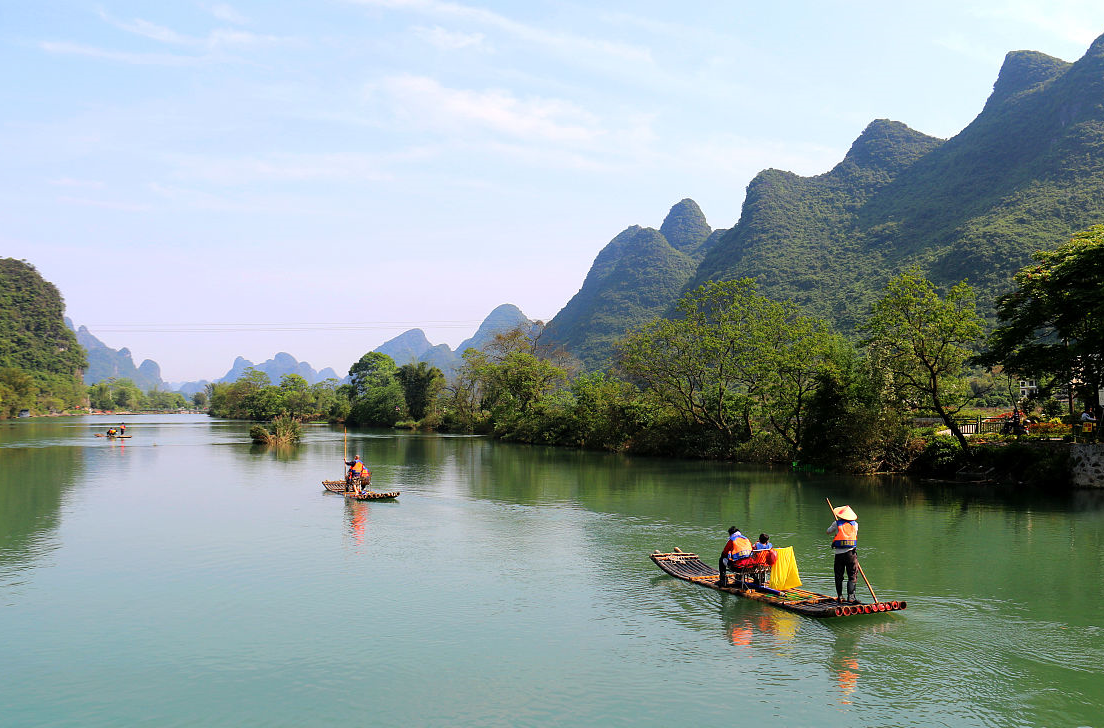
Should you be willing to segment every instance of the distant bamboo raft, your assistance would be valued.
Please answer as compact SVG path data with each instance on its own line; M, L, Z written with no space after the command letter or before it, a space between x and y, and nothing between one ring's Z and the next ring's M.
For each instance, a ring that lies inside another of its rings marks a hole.
M358 500L373 500L392 499L397 498L401 493L397 491L385 492L365 491L359 494L355 489L356 486L343 480L323 480L322 483L327 491L341 494L348 498Z
M833 597L801 589L776 590L751 584L743 584L737 579L737 584L722 587L718 585L719 571L707 565L695 554L681 551L678 547L671 553L653 552L650 557L660 569L674 577L710 588L765 603L810 617L822 618L850 616L906 609L906 601L879 602L874 604L841 604Z

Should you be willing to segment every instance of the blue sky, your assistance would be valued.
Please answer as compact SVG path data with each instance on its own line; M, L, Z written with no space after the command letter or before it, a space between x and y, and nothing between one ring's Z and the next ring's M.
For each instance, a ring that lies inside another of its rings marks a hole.
M713 227L730 227L738 220L745 187L758 171L771 166L811 176L831 169L870 120L888 117L940 138L954 136L980 112L1008 50L1033 49L1073 62L1104 29L1104 4L1097 2L929 2L921 5L865 2L447 2L432 0L45 2L0 5L0 197L0 256L26 259L61 290L70 317L110 345L159 362L166 381L221 377L238 354L259 363L280 351L343 373L360 355L408 328L421 327L433 342L457 345L497 304L514 303L532 318L549 319L575 294L599 249L629 224L658 227L671 205L688 196L699 203Z

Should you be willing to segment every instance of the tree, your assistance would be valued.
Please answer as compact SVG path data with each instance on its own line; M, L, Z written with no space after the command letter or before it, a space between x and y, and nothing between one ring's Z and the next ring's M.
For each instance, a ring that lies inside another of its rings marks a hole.
M430 366L424 361L416 364L410 363L399 367L396 373L396 377L402 387L406 404L412 418L419 421L423 419L445 385L445 377L439 368Z
M801 449L804 410L821 368L827 363L829 333L825 324L800 315L793 303L773 301L758 293L756 280L749 278L734 281L710 282L683 296L676 305L677 318L656 320L623 339L619 346L620 368L655 393L687 423L716 434L727 451L762 428L773 432L783 440L793 456Z
M916 267L902 273L887 283L883 297L875 303L864 328L870 335L866 342L873 356L891 372L896 390L903 399L917 407L923 403L930 406L950 430L965 452L969 445L953 416L977 396L966 386L964 375L974 346L982 336L981 320L976 311L975 291L964 281L957 283L943 299Z
M15 367L0 368L0 412L10 417L17 415L21 409L31 409L34 405L39 391L32 376L27 372Z
M378 352L368 352L350 367L349 373L353 390L354 398L360 397L371 388L387 385L394 378L397 368L393 359L388 355Z
M377 352L368 352L349 369L351 380L349 387L351 403L348 419L349 423L365 425L391 426L405 414L406 404L402 388L396 377L397 368L391 356Z
M1096 405L1100 386L1104 381L1104 225L1097 225L1077 234L1055 250L1035 253L1036 264L1021 269L1014 277L1016 288L997 299L998 326L988 338L985 350L976 360L991 367L1002 363L1006 370L1043 381L1048 390L1056 384L1073 384L1087 402Z
M281 411L294 420L301 421L316 412L316 401L310 390L310 385L301 375L290 373L282 375L279 387L279 393L281 401Z

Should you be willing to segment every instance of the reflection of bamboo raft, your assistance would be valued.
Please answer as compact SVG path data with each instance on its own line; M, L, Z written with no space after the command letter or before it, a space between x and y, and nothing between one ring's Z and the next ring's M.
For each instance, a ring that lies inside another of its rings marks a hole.
M719 570L706 565L696 554L684 552L676 548L674 553L653 552L650 557L663 571L677 578L704 586L768 604L811 617L837 617L905 609L907 603L903 601L883 602L872 604L839 604L835 598L801 589L789 589L781 591L738 582L734 585L722 587L718 585Z
M354 483L348 483L344 480L324 480L322 482L326 490L344 495L345 497L357 500L369 500L392 499L400 495L399 491L384 492L366 491L362 494L356 492ZM368 481L363 483L364 487L370 483L370 479L361 479Z

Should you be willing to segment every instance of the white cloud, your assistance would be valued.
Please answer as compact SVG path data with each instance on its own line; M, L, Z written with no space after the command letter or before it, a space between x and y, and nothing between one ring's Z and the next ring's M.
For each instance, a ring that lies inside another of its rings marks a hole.
M88 207L94 207L119 211L130 212L147 212L154 209L148 205L115 201L67 196L59 196L56 201L66 204L70 204Z
M467 33L450 31L438 26L430 28L418 26L413 29L415 35L437 48L444 50L457 50L475 47L483 47L485 36L481 33Z
M387 100L395 114L408 124L443 132L459 132L479 130L532 140L575 143L593 141L606 133L593 115L569 102L557 99L532 98L520 99L504 90L496 89L481 91L449 88L426 76L400 75L387 78L369 87L369 95Z
M191 45L195 43L194 39L167 28L142 19L135 19L129 22L117 21L101 11L101 16L104 20L118 28L128 32L165 43L183 45Z
M210 8L212 15L220 20L240 25L244 25L249 24L250 20L228 4L216 4Z
M992 5L967 6L973 14L980 18L991 20L995 19L1009 21L1034 30L1042 29L1069 44L1084 48L1094 41L1104 27L1104 7L1096 0L1065 0L1040 3L1029 0L1003 0ZM1071 61L1076 58L1066 58Z
M104 49L75 43L45 41L38 44L40 48L49 53L67 55L77 55L115 61L135 65L156 65L182 67L203 65L213 60L208 57L161 53L136 53Z
M367 181L373 182L390 180L392 176L384 170L384 160L372 155L348 153L325 154L288 154L254 157L231 158L193 155L176 155L168 158L175 166L177 175L184 178L201 180L227 186L249 184L303 182L323 180Z
M576 59L596 56L607 61L612 60L637 64L645 63L650 65L652 61L650 50L644 47L592 38L572 33L556 33L534 26L522 23L485 9L439 0L347 0L357 4L418 13L429 17L462 20L498 30L518 39Z
M49 180L50 184L55 186L68 188L91 189L102 189L107 186L103 181L97 180L89 180L66 177Z

